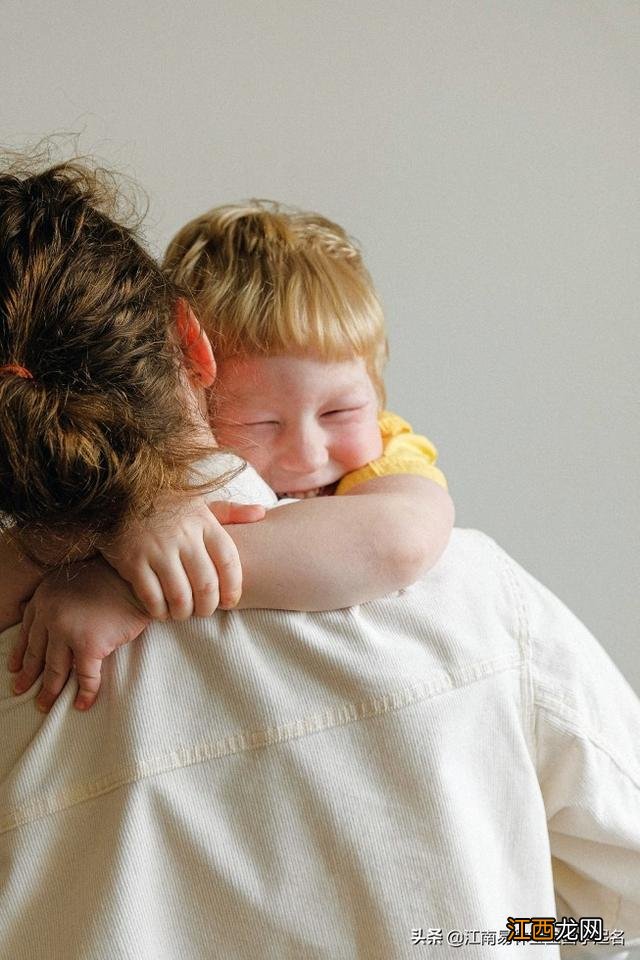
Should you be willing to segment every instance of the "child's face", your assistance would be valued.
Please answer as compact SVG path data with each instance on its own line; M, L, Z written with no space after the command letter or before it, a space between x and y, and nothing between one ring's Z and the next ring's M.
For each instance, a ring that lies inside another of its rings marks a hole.
M278 356L238 358L220 362L218 369L216 411L213 426L219 444L233 449L250 462L277 494L299 498L322 495L345 474L380 456L382 452L382 442L377 420L378 407L376 394L362 358L341 362L327 362L310 357Z

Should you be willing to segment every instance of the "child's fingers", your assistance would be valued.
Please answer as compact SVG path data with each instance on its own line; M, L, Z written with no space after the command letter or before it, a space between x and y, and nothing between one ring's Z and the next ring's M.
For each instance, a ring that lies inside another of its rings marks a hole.
M137 575L132 585L137 598L143 605L153 619L164 620L168 618L169 612L161 584L156 572L148 566Z
M48 639L47 631L43 624L35 617L28 633L28 640L22 663L22 668L13 683L13 691L17 696L30 688L42 671Z
M82 711L90 709L97 697L101 682L101 676L102 660L84 655L76 655L76 671L78 682L78 691L74 703L75 708Z
M259 521L263 519L266 513L266 508L258 504L243 504L226 501L213 501L206 504L211 512L221 524L247 523Z
M72 665L72 653L68 646L62 642L55 641L50 638L46 654L46 661L41 690L36 700L36 705L42 712L48 713L67 681Z
M26 635L23 639L22 630L18 640L11 651L7 661L7 667L10 672L15 673L21 669L23 660L24 653L27 644Z
M21 670L24 656L27 646L29 632L35 616L35 605L28 603L23 614L23 619L20 627L19 636L10 654L7 665L10 672L17 672Z
M28 634L23 624L20 629L18 640L16 642L10 653L7 663L8 671L15 673L21 670L25 651L27 646Z
M189 619L193 612L193 596L190 583L181 561L180 556L178 554L163 558L163 564L155 567L154 571L160 583L172 619L177 620Z
M216 568L219 583L220 605L223 609L230 608L236 605L240 598L242 590L242 570L238 551L232 539L220 527L216 527L212 530L205 530L204 539L207 551Z
M193 598L193 614L198 617L210 617L217 608L219 601L219 593L218 576L214 565L202 542L200 550L192 552L183 551L180 556L183 567L191 586Z
M11 650L7 663L8 671L15 673L21 670L28 640L28 629L25 629L24 622L20 627L18 639Z

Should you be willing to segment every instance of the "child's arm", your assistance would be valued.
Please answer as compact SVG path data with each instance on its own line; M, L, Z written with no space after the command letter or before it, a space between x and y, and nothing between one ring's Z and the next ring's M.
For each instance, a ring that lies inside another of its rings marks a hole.
M229 531L239 547L244 573L244 593L239 605L309 610L344 607L378 597L409 585L434 565L448 544L454 520L454 509L443 474L436 466L437 450L428 438L414 434L410 424L396 414L385 412L378 418L384 448L381 457L342 477L335 495L273 510L265 522L252 531L241 527ZM264 569L271 570L271 579L263 580Z
M174 619L211 615L218 605L219 594L224 605L234 606L241 588L241 571L237 548L221 524L252 523L264 517L264 506L219 501L209 507L200 496L175 495L165 498L144 523L134 523L104 548L105 556L61 567L43 579L40 571L7 595L13 605L6 626L21 620L20 603L32 597L25 610L21 630L8 661L8 669L16 674L12 690L18 695L30 688L43 671L42 686L36 702L41 711L48 712L66 683L73 663L79 683L75 706L88 710L95 700L100 686L102 660L118 647L137 638L154 616L166 616L165 598ZM137 592L137 601L129 588L129 582Z
M226 527L238 548L243 568L243 593L238 606L310 610L336 609L373 599L410 585L425 571L434 565L448 543L454 519L453 503L447 491L438 483L420 476L398 474L369 480L353 488L344 496L322 497L271 509L261 524Z
M48 712L66 683L73 663L78 681L78 690L74 704L78 709L87 710L96 699L100 685L102 660L118 647L133 640L145 629L151 618L137 605L127 583L102 558L98 557L58 569L44 578L26 607L19 637L10 655L8 669L17 674L13 683L13 692L18 695L29 689L43 671L42 684L36 703L40 710Z
M435 563L446 545L453 522L453 506L447 492L432 480L410 475L380 477L361 484L345 497L322 497L271 509L264 521L225 527L237 546L243 567L244 585L239 606L299 610L331 610L370 600L406 586L415 581L422 571ZM72 575L47 577L26 610L20 637L10 659L10 669L17 673L13 691L25 692L45 669L37 704L44 712L52 706L68 677L74 658L79 684L76 706L87 710L96 698L100 683L101 660L117 647L136 638L151 619L137 605L126 584L101 558L78 565ZM210 504L223 521L240 515L236 504Z
M116 538L101 546L102 555L132 587L138 599L153 618L164 619L169 615L174 619L181 620L192 616L210 616L220 603L225 608L233 607L238 601L242 587L242 573L237 548L222 524L249 523L262 519L266 511L261 506L218 502L214 513L201 495L172 494L153 506L154 510L145 520L132 523Z

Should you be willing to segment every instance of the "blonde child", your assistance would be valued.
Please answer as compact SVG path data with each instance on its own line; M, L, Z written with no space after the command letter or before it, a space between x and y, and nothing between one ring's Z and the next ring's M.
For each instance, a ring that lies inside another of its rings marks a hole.
M400 494L408 498L416 514L432 518L426 544L421 545L418 572L432 566L447 544L454 515L444 476L435 465L437 452L428 439L414 434L406 421L383 410L385 395L382 373L387 351L382 309L358 249L341 227L315 213L290 211L267 201L217 208L187 224L170 243L164 266L174 283L188 292L213 347L217 368L215 388L209 395L209 418L219 443L247 459L280 498L309 499L334 494ZM164 552L149 528L109 557L154 617L186 615L188 586L181 592L186 604L171 603L171 585L182 575L177 566L159 576L157 558ZM389 522L384 538L390 550L395 539L405 537L405 499L395 517L393 500L385 504ZM319 505L311 536L337 537L331 511ZM281 605L296 608L300 600L292 590ZM365 548L364 535L355 531L353 544ZM376 507L368 503L364 522Z
M239 593L238 550L244 576L242 605L326 610L370 599L413 582L426 564L433 563L445 545L452 519L440 505L449 501L441 487L419 476L383 476L356 488L367 496L315 499L273 510L261 524L247 524L263 513L248 508L216 507L223 522L246 521L225 530L218 523L186 469L196 457L216 445L202 412L206 388L216 375L210 345L175 284L163 278L129 232L104 211L102 188L79 165L63 165L40 174L13 174L0 182L0 219L5 253L0 367L4 509L17 523L11 538L2 540L2 561L11 574L3 584L0 607L5 624L42 578L43 570L19 556L17 542L37 560L52 541L85 553L92 542L133 585L148 609L167 592L172 616L205 615L218 604L218 579L230 607ZM10 661L17 694L27 689L45 668L38 706L49 710L75 662L79 685L76 707L87 709L98 694L101 660L118 645L137 636L149 620L114 571L99 558L84 565L71 582L47 576L28 605L21 635ZM224 459L218 469L207 468L207 490L236 464ZM422 509L424 485L436 491L431 509Z
M215 208L181 228L167 250L165 265L172 279L191 292L198 314L211 341L219 369L210 412L219 441L241 452L280 496L307 497L330 493L342 494L375 477L410 473L426 477L446 489L445 477L435 465L437 452L428 439L414 435L406 421L383 410L385 399L383 376L387 347L382 309L358 248L340 226L315 213L287 209L277 204L263 201Z

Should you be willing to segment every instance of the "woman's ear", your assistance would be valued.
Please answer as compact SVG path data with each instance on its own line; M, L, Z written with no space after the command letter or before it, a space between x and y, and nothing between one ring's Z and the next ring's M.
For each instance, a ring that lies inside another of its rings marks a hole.
M181 298L176 303L175 314L176 330L185 357L187 373L196 378L199 385L207 388L214 382L216 374L216 364L210 341L187 301Z

